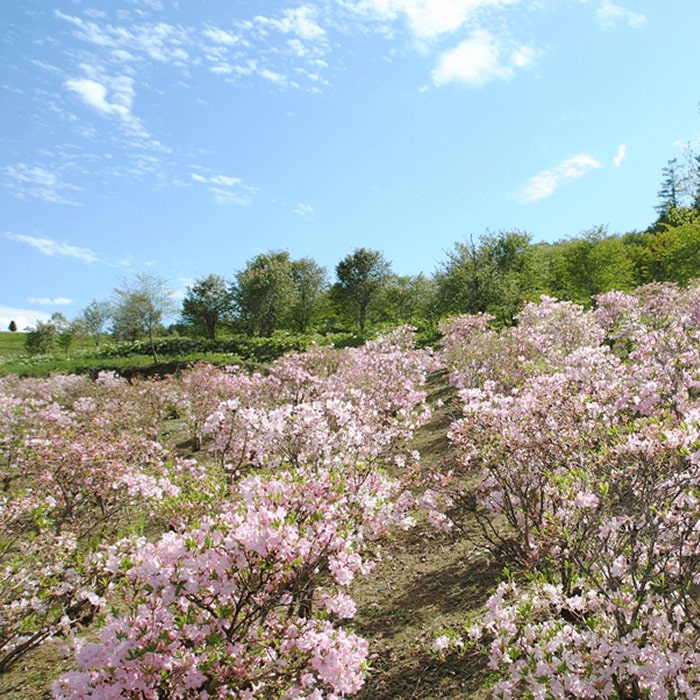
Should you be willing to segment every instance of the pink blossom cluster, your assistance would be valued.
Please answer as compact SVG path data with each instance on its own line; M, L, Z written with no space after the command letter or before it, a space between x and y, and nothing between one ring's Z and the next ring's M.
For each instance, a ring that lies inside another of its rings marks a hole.
M127 380L106 372L95 379L53 377L46 380L4 379L0 386L0 566L5 584L0 595L0 673L32 647L55 634L73 635L101 609L120 609L120 615L107 616L96 640L76 640L76 669L54 685L55 697L144 697L339 698L354 694L363 683L368 644L346 627L356 608L346 589L357 574L369 572L388 528L411 526L417 508L430 510L430 521L444 528L443 495L413 496L409 490L419 459L407 446L414 432L430 415L423 384L437 363L429 350L414 350L412 329L402 328L356 349L313 348L281 358L264 372L249 374L236 367L222 369L200 364L168 380ZM193 451L187 460L179 456L184 438ZM141 534L168 531L148 542Z
M162 446L150 436L157 435L159 416L147 418L154 399L144 400L141 388L123 381L106 385L83 378L56 376L46 379L3 378L0 390L0 571L4 580L0 592L0 672L4 671L35 646L57 633L70 634L76 625L89 621L104 603L110 577L104 570L101 548L103 544L144 522L156 510L155 504L179 494L169 472L173 461Z
M111 619L100 633L100 641L85 643L76 654L77 670L64 675L54 686L55 698L154 697L340 698L355 693L363 684L367 642L339 625L337 621L354 615L354 602L342 591L357 573L370 570L372 542L392 523L404 516L395 498L396 484L379 475L357 487L329 469L311 472L279 470L273 474L252 475L242 480L217 515L203 519L198 527L179 533L167 532L155 543L144 542L126 554L119 550L109 559L108 568L121 572L135 592L128 615Z
M318 347L283 357L272 365L266 375L248 375L234 368L222 375L220 371L198 366L181 380L187 389L182 395L183 410L199 440L209 439L208 446L231 476L250 466L278 466L284 462L299 465L328 461L369 464L394 459L405 461L405 446L417 428L428 420L430 412L422 386L428 372L437 368L437 362L428 350L413 350L411 329L401 328L362 347L339 350ZM222 399L215 405L201 403L196 410L191 376L199 388L212 381L218 385L209 395Z
M700 295L696 286L686 290L667 285L642 288L632 296L616 292L599 297L595 312L547 299L523 309L520 326L497 333L478 318L472 326L484 329L467 336L460 351L460 329L471 327L469 319L453 321L458 332L447 340L445 352L464 403L464 414L449 431L463 472L477 475L476 485L460 495L481 524L484 540L511 564L530 572L528 584L504 583L489 601L487 613L470 631L472 642L485 643L498 681L494 687L496 697L677 698L699 697L700 604L696 593L700 584L700 447L698 386L700 367ZM496 366L484 350L502 340L505 348L493 355L510 366Z

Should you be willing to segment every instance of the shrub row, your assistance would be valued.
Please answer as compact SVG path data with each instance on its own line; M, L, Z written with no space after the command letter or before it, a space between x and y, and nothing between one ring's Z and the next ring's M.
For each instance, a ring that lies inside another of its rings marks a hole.
M180 337L167 337L155 339L155 350L161 356L178 357L201 353L231 354L244 361L263 362L270 362L291 351L302 351L311 344L332 345L339 347L358 346L365 342L365 337L353 334L306 335L286 334L277 334L272 337L260 337L244 335L237 335L219 339ZM151 351L150 341L143 339L137 341L106 344L99 350L98 357L129 357L133 355L148 355Z

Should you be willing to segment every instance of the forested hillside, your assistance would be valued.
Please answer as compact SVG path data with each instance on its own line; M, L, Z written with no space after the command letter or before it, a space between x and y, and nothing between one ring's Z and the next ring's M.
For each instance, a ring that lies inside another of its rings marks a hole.
M167 281L153 274L137 274L113 292L109 298L92 301L72 322L57 312L48 323L40 323L27 338L27 350L37 353L70 348L78 338L92 338L97 346L107 334L117 340L150 339L154 359L158 358L152 339L166 334L210 339L234 335L269 337L280 331L296 333L380 330L407 323L427 331L435 331L440 318L462 313L490 313L499 325L511 325L521 306L544 295L590 307L595 296L611 290L628 291L651 282L672 282L683 285L700 275L700 158L691 154L684 166L674 159L663 170L656 218L645 230L611 234L603 224L552 243L536 242L532 234L517 230L486 232L455 243L431 275L399 276L381 251L359 247L336 264L332 281L328 270L310 258L293 259L287 251L270 251L257 255L228 279L214 273L199 279L188 288L181 303L176 302Z

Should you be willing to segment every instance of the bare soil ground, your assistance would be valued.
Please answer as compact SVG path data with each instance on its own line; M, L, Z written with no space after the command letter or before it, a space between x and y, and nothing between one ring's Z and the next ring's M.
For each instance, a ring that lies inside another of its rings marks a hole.
M353 629L369 641L371 666L365 685L356 698L360 700L430 700L483 699L490 696L481 688L487 672L485 658L474 650L440 659L431 650L434 639L447 629L458 629L470 613L482 607L497 581L500 568L479 554L473 540L478 538L478 528L468 515L463 513L458 526L449 535L424 524L397 536L383 546L382 559L371 574L355 582L352 592L358 606ZM54 679L70 667L70 661L61 655L61 640L44 645L21 661L9 672L0 676L0 697L10 700L44 700ZM460 414L459 402L443 376L435 376L429 384L430 402L436 405L431 422L418 431L414 444L426 466L449 469L452 459L446 434L451 421Z

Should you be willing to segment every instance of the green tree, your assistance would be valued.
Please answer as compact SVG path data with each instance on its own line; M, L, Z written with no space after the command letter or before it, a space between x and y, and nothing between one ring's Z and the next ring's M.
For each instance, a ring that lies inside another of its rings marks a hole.
M112 314L112 308L110 302L105 300L93 300L81 311L80 318L86 335L92 337L96 346L99 348L101 337Z
M669 281L684 285L692 279L700 277L700 224L686 223L678 226L665 226L662 230L650 234L648 238L646 262L648 267L650 281Z
M302 333L307 331L316 315L328 287L327 272L325 268L320 266L312 259L307 257L291 262L291 276L294 284L295 292L291 308L291 314L297 330Z
M52 313L50 321L55 327L57 332L56 337L57 344L63 351L68 351L79 331L79 324L73 323L68 320L65 315L59 312Z
M496 234L488 232L481 236L477 244L472 240L457 243L435 275L437 307L442 315L461 313L475 314L489 312L499 317L502 323L511 323L515 314L527 296L525 284L531 235L518 231L502 231Z
M333 287L333 296L340 306L357 324L360 330L364 330L372 303L376 301L391 276L391 266L380 251L359 248L339 262L336 267L336 274L337 280Z
M278 327L285 327L289 322L296 299L296 289L292 272L292 263L287 251L271 251L259 255L248 262L245 268L237 273L230 289L234 311L247 330L264 337L270 337Z
M662 174L663 178L661 188L657 194L659 201L656 207L658 217L654 225L654 229L658 229L659 227L672 221L675 213L681 208L681 204L683 191L683 175L675 157L667 162L667 166L662 169Z
M32 354L44 354L50 352L56 348L58 335L58 331L53 322L49 321L45 322L37 321L36 327L29 331L26 337L25 346L28 352Z
M392 323L409 324L419 327L433 327L438 320L435 310L435 286L434 281L421 274L414 276L404 276L392 275L385 288L382 305L385 318Z
M636 279L635 266L628 247L619 236L608 235L605 226L599 226L584 232L578 236L555 244L555 280L553 292L555 296L590 307L592 296L615 289L624 291L633 288Z
M159 361L155 345L155 334L160 329L164 317L175 312L176 306L172 296L172 291L168 289L166 281L157 275L145 273L137 273L131 281L126 281L121 289L115 289L112 309L112 332L116 338L130 340L145 336L149 338L151 353L155 363Z
M211 274L205 278L198 280L188 289L183 302L181 314L183 323L192 328L195 334L204 336L210 339L215 339L218 328L231 312L232 299L225 280L220 276Z

